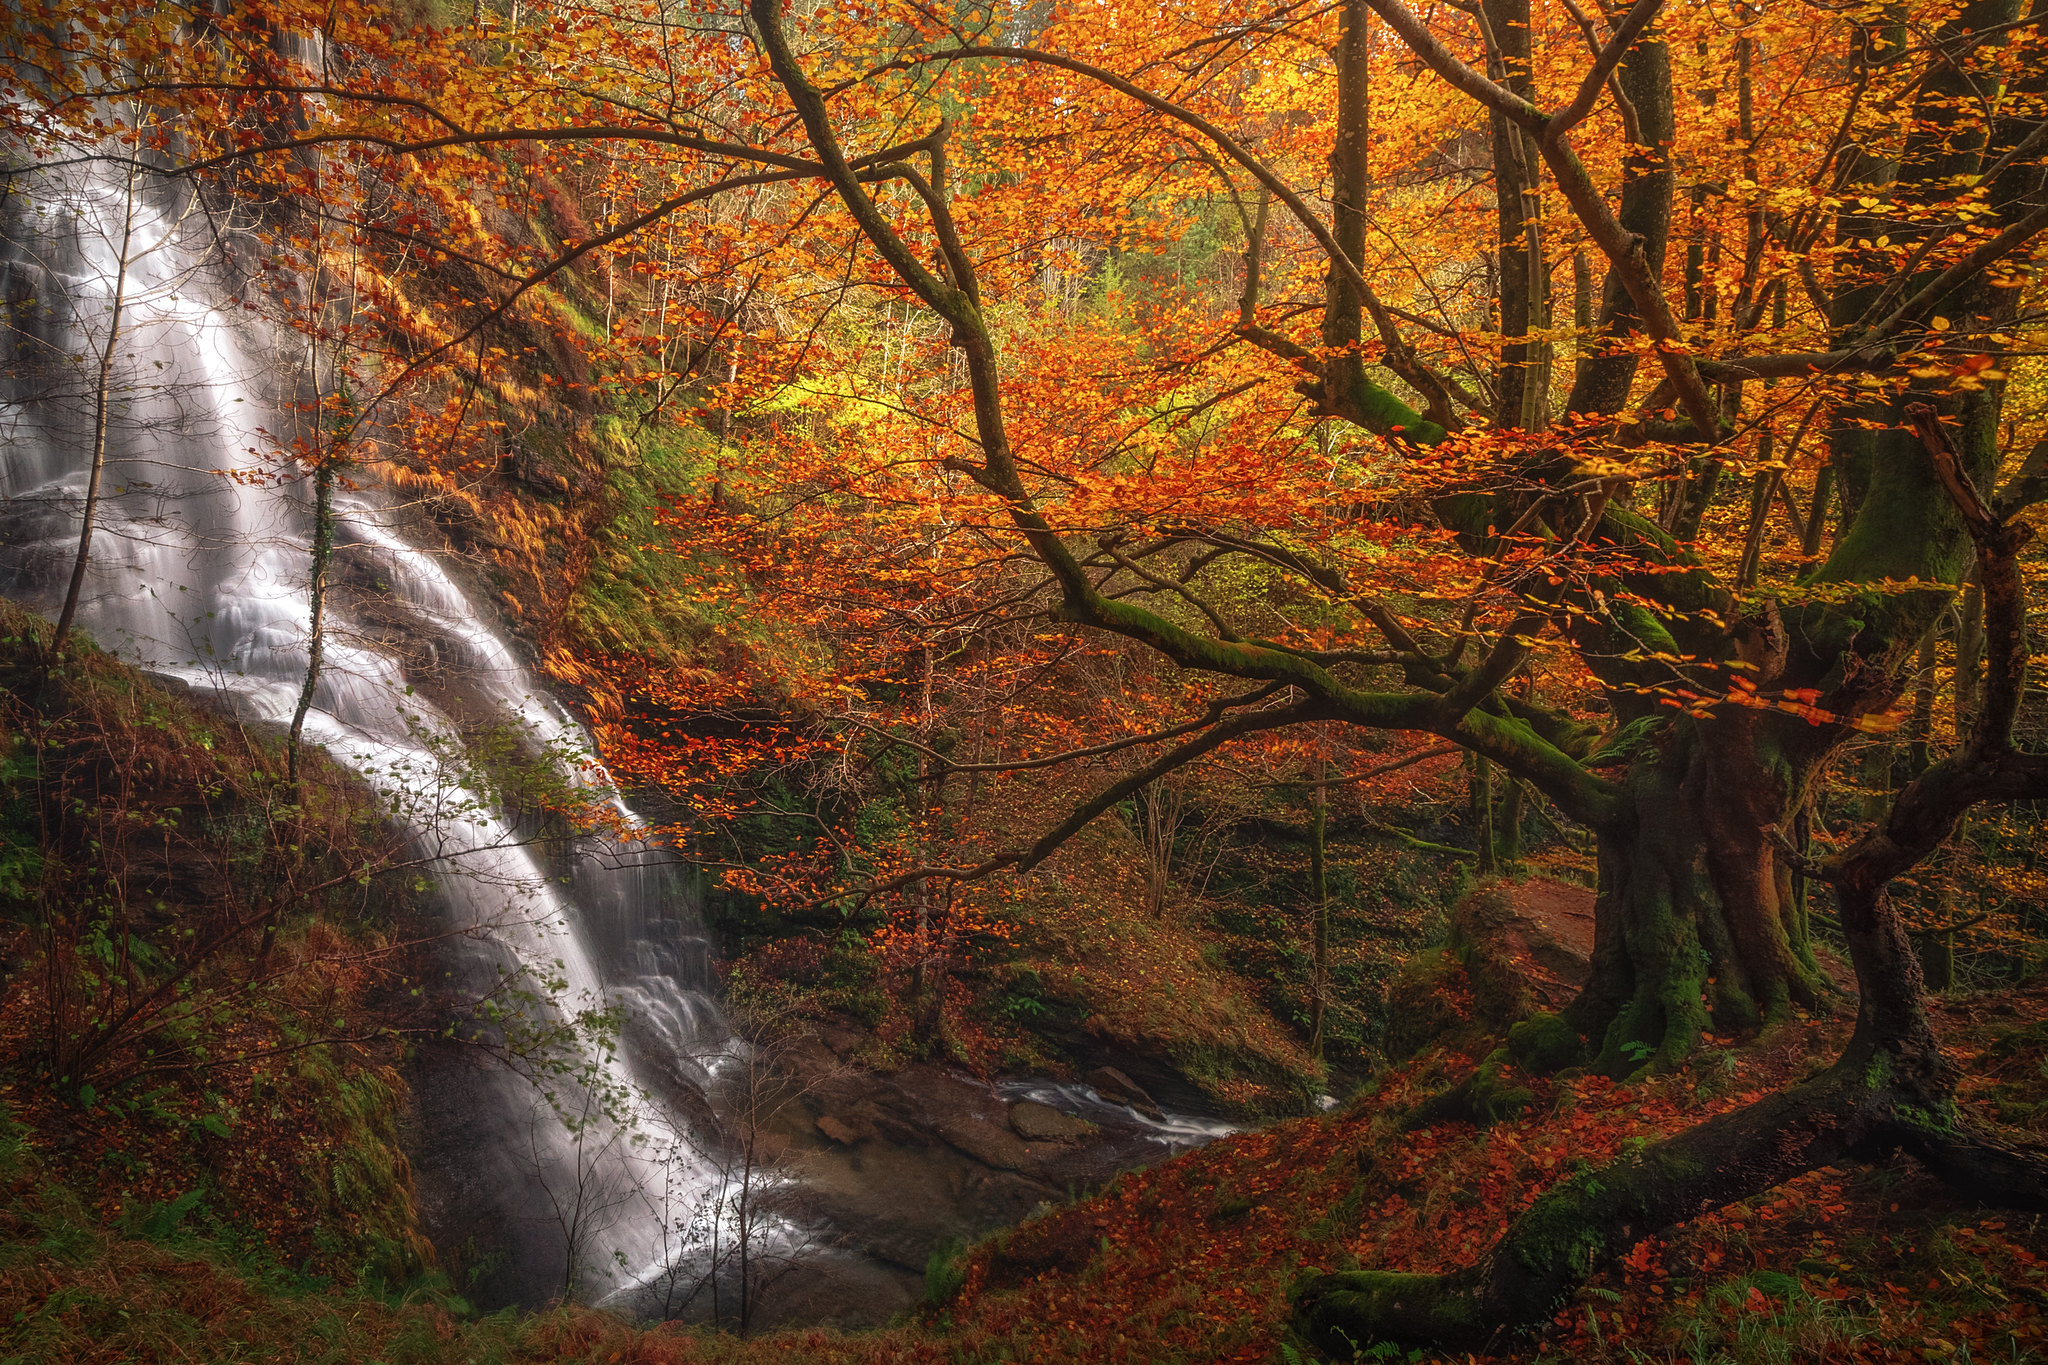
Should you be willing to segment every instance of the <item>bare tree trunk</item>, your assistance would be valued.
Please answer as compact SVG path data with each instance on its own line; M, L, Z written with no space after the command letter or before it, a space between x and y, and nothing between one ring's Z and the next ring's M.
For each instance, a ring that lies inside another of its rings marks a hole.
M1617 216L1623 228L1640 239L1644 263L1653 279L1661 274L1670 237L1674 175L1671 150L1676 131L1669 48L1654 25L1626 53L1615 72L1618 86L1628 96L1638 127L1625 158ZM1595 319L1596 337L1579 363L1566 410L1576 413L1615 413L1625 405L1638 365L1639 355L1626 341L1638 324L1636 307L1615 270L1609 268Z
M1913 698L1908 725L1908 777L1916 777L1931 765L1931 734L1935 695L1936 649L1936 631L1930 630L1923 638L1916 653Z
M753 1291L751 1256L752 1251L751 1200L757 1133L750 1118L747 1139L743 1150L737 1227L739 1272L739 1331L743 1336L750 1328L755 1304Z
M1832 462L1821 467L1816 477L1813 494L1802 536L1801 547L1803 557L1810 560L1818 556L1821 537L1825 528L1827 512L1835 491L1836 471Z
M1574 345L1574 387L1576 387L1592 349L1594 321L1592 298L1592 274L1590 261L1586 252L1582 249L1574 253L1572 261L1575 340Z
M66 592L52 638L52 652L62 653L72 628L86 578L105 462L112 378L121 333L135 223L136 189L141 168L139 142L129 159L123 203L122 236L116 259L116 278L105 343L99 355L95 386L91 458L79 541Z
M297 800L304 724L314 699L324 651L325 585L333 542L332 492L334 475L332 460L321 458L314 472L315 495L310 588L310 631L307 668L291 724L287 748L287 780Z
M1319 781L1312 791L1310 894L1313 904L1314 924L1309 1051L1319 1063L1324 1053L1327 1004L1329 989L1329 951L1330 921L1327 876L1326 840L1328 808L1326 787ZM1318 777L1322 776L1322 762L1318 760Z
M1552 345L1544 333L1550 321L1548 276L1544 260L1540 188L1541 156L1534 137L1496 111L1491 116L1499 255L1499 322L1502 345L1496 407L1501 425L1534 431L1548 426ZM1492 77L1520 95L1533 97L1529 0L1485 0L1483 11Z
M1477 851L1477 871L1482 876L1495 875L1499 871L1495 847L1492 790L1492 765L1486 758L1473 755L1469 790L1468 813L1473 825Z
M1953 725L1959 740L1968 735L1974 723L1982 689L1981 678L1984 659L1984 606L1982 589L1974 575L1967 581L1958 609L1953 686Z
M1504 869L1513 870L1519 866L1524 854L1523 824L1525 813L1526 786L1518 780L1511 781L1502 799L1496 831L1497 859Z

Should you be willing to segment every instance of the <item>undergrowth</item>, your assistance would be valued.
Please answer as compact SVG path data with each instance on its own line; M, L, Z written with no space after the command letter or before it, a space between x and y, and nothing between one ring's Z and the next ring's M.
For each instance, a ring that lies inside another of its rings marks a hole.
M420 905L404 845L365 786L315 754L294 790L284 780L282 740L197 708L119 662L80 643L57 662L43 655L43 622L0 603L0 750L12 758L0 779L0 830L14 874L0 890L0 959L8 976L0 1010L0 1101L36 1151L48 1198L71 1242L82 1224L173 1244L197 1237L260 1282L312 1281L373 1287L414 1282L432 1259L419 1232L398 1128L407 1103L398 1036L425 1026L420 994L407 984Z

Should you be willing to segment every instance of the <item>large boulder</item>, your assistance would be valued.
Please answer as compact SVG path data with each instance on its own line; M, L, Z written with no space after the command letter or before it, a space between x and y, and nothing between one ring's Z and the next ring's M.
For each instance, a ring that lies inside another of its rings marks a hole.
M937 1124L937 1131L952 1147L997 1170L1021 1170L1032 1164L1033 1154L1016 1134L981 1119L966 1115L954 1115Z
M1404 966L1389 986L1387 1049L1396 1059L1409 1056L1435 1041L1463 1036L1498 1038L1515 1023L1541 1013L1561 1010L1589 977L1593 892L1542 878L1519 883L1501 882L1474 889L1453 908L1446 948L1420 955Z
M815 1125L820 1133L835 1143L851 1148L873 1132L871 1125L847 1121L830 1114L824 1114L815 1119Z
M1395 974L1388 987L1386 1051L1393 1060L1404 1060L1432 1043L1473 1031L1474 1023L1471 993L1463 965L1449 949L1431 949L1407 961Z

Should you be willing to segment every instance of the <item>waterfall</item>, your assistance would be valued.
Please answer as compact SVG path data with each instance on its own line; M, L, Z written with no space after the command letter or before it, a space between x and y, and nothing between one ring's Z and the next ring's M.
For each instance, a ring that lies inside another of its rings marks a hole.
M586 1275L641 1282L669 1256L676 1194L701 1200L715 1175L685 1142L668 1164L660 1134L687 1130L687 1095L724 1039L695 904L667 859L631 836L638 821L614 793L581 728L537 684L435 556L408 542L375 496L337 496L332 581L341 586L306 735L383 796L435 867L440 896L462 937L462 975L477 985L510 968L560 979L556 1018L609 1007L629 1022L620 1046L580 1054L598 1089L623 1097L625 1123L574 1123L584 1090L557 1084L554 1104L506 1071L429 1070L423 1104L465 1186L448 1197L456 1218L504 1228L515 1298L544 1298L564 1277L563 1199L601 1200L603 1226L582 1249ZM121 284L102 498L78 622L103 648L204 693L251 721L289 722L307 669L311 519L279 474L277 431L289 422L276 365L254 359L275 338L250 325L190 193L114 157L17 173L6 182L0 280L9 333L0 400L0 590L51 613L61 600L76 547L93 442L95 380ZM616 804L623 840L579 839L569 868L548 865L516 814L496 809L468 774L462 742L479 722L508 728L567 781Z

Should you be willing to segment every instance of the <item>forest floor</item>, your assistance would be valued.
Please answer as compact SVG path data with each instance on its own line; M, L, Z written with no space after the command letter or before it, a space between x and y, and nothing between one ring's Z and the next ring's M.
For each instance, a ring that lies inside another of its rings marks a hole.
M1849 1026L1847 1012L1796 1021L1744 1046L1716 1039L1681 1073L1628 1085L1590 1076L1526 1079L1537 1100L1521 1117L1481 1130L1462 1123L1406 1132L1402 1112L1471 1068L1474 1048L1428 1047L1338 1112L1228 1138L1047 1212L932 1268L926 1306L898 1325L870 1332L788 1331L739 1340L674 1327L643 1330L589 1310L465 1319L420 1295L376 1298L254 1281L207 1243L107 1227L47 1178L33 1141L8 1151L0 1205L0 1361L447 1361L998 1362L1279 1362L1313 1357L1287 1334L1289 1286L1305 1271L1355 1267L1450 1268L1482 1254L1516 1214L1557 1179L1787 1083L1830 1059ZM1505 1339L1479 1361L2014 1361L2048 1358L2048 1228L1966 1207L1904 1159L1821 1171L1647 1241L1586 1284L1539 1335ZM1979 1119L2038 1129L2048 1120L2048 982L1935 1001L1937 1023L1969 1078L1961 1098ZM1361 1359L1437 1359L1368 1347Z

